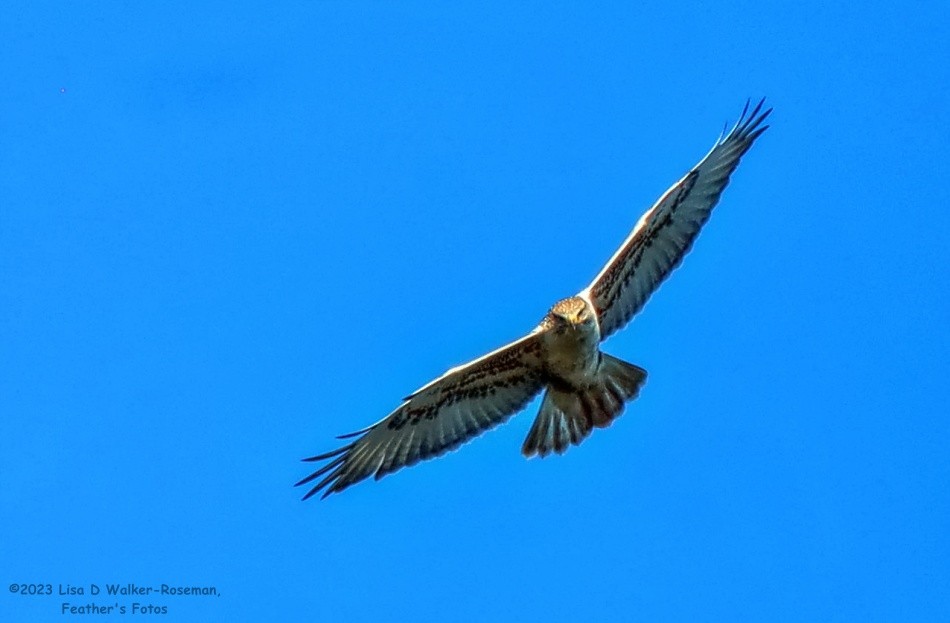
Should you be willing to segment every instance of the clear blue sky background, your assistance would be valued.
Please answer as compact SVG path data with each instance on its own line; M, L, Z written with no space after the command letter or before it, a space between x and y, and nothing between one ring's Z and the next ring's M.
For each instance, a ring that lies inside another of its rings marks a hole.
M7 3L0 23L0 616L5 621L62 620L60 602L130 603L136 599L10 595L11 583L215 585L221 598L140 598L169 608L167 620L461 621L942 620L950 613L950 330L950 170L950 11L946 2L806 2L598 3L597 8L544 2L522 3ZM584 288L651 202L701 157L750 96L775 106L770 128L745 159L693 251L630 327L607 342L605 350L650 370L648 385L619 421L559 458L525 461L518 452L538 405L457 452L321 501L300 502L301 457L335 448L334 436L373 423L429 378L529 331L554 301Z

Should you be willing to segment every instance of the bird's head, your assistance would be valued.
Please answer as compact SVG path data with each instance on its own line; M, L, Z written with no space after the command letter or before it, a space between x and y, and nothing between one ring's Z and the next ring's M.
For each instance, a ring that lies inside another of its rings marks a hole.
M576 329L595 321L594 311L584 298L575 296L557 302L550 310L548 316L553 323L555 328L560 329L565 329L569 328Z

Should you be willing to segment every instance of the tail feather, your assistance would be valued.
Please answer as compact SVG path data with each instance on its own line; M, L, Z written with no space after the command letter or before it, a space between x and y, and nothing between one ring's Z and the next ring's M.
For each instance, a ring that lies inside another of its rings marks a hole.
M561 455L571 444L577 445L586 438L594 427L601 428L609 426L621 413L626 402L635 399L648 374L642 368L603 353L601 364L595 383L583 389L548 386L538 414L523 444L522 453L527 457L537 454L543 457L553 451Z

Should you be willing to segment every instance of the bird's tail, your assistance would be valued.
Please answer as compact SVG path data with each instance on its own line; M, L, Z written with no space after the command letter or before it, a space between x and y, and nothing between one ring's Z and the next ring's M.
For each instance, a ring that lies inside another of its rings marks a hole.
M529 432L521 451L527 458L536 454L543 457L553 451L561 455L570 444L577 445L590 434L593 427L605 428L622 412L625 403L636 397L647 376L646 370L601 352L602 359L596 380L591 386L581 389L559 386L549 386L543 399L538 415Z

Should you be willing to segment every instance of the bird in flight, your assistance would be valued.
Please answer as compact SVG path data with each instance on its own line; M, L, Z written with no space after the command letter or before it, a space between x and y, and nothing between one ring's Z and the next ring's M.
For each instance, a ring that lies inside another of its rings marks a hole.
M339 437L350 441L338 449L303 460L326 463L295 485L306 485L320 478L303 499L322 491L325 498L373 475L377 479L423 460L440 456L483 432L506 421L540 393L544 393L539 412L521 448L524 456L561 454L572 444L579 444L596 428L607 427L623 410L625 403L636 398L647 376L646 370L600 351L599 343L631 321L652 293L683 258L706 221L742 157L768 126L762 124L772 110L762 111L764 99L750 113L748 102L735 126L721 136L708 154L652 206L637 222L629 236L588 287L575 296L557 301L533 331L509 344L449 371L407 396L391 414L365 429Z

